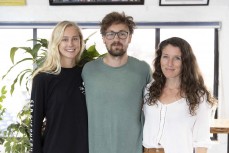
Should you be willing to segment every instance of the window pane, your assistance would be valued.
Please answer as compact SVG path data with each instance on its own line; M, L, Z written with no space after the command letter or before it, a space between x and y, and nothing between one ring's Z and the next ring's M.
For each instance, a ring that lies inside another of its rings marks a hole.
M155 50L155 29L135 29L134 33L132 37L132 40L129 46L128 50L128 54L137 58L145 61L152 67L152 62L154 58Z
M0 29L0 60L0 76L2 77L12 65L12 63L10 59L10 49L13 47L19 47L32 46L32 41L26 41L33 38L32 35L32 29ZM8 87L7 91L8 90L6 98L3 104L7 109L4 119L4 121L1 121L0 130L5 129L8 124L12 123L12 121L16 119L16 113L21 110L23 105L25 104L26 100L29 97L25 97L27 94L24 87L22 82L22 87L18 85L15 86L15 88L13 96L11 98L10 92ZM16 69L12 70L9 74L5 79L0 81L0 88L4 85L8 85L9 88L11 83L13 83L13 79L17 78L15 77L17 76L13 74L18 74L21 70L27 67L31 67L33 66L29 63L23 63L25 64L20 64ZM26 57L24 51L22 50L18 50L15 55L15 62L22 58L19 57Z
M37 38L40 39L45 39L50 40L52 31L54 29L37 29Z

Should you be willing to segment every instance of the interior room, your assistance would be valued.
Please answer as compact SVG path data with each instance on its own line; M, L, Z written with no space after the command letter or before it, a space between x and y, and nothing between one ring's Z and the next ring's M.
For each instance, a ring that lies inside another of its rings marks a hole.
M86 44L86 48L95 45L97 51L101 54L106 53L106 48L104 44L99 30L101 21L105 15L113 11L122 12L133 17L136 24L136 28L133 34L133 38L128 50L128 55L133 56L148 63L153 70L152 63L155 55L155 51L161 41L170 37L184 37L192 46L205 81L212 94L216 97L218 104L216 111L213 110L211 130L212 145L207 153L229 153L229 79L229 73L226 67L229 65L228 55L229 29L229 0L182 0L122 0L118 1L112 0L97 1L83 0L75 0L70 1L66 0L22 0L18 1L12 0L8 2L4 1L0 3L0 74L1 78L0 83L1 94L0 103L0 131L5 131L10 124L19 122L18 114L28 102L30 98L30 89L31 83L24 81L21 76L16 79L15 74L19 74L23 70L27 68L32 69L34 68L31 62L25 62L11 71L12 66L24 58L30 58L25 52L26 50L18 48L14 53L10 53L13 47L32 47L37 43L34 39L50 39L52 29L58 22L66 20L76 22L82 30L84 39L88 38ZM4 152L3 140L0 138L0 152ZM5 137L3 132L0 132L0 137ZM8 133L9 136L13 133Z

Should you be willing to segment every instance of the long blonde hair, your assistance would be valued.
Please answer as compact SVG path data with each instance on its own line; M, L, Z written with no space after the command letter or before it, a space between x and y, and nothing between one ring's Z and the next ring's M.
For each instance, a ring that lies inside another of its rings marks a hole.
M37 75L40 72L45 72L57 75L61 72L61 70L60 55L58 47L60 43L63 36L64 32L67 27L74 27L79 34L80 40L80 51L75 60L76 64L79 62L81 55L84 49L84 42L82 33L80 29L77 25L76 23L69 21L61 21L63 22L59 22L54 28L51 37L50 42L49 40L47 55L46 59L41 67L36 70L33 74L33 77Z

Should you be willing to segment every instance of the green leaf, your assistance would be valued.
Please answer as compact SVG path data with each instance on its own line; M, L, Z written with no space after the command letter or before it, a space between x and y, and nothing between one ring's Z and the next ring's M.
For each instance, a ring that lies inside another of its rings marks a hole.
M26 69L24 70L19 73L20 77L20 81L19 84L21 85L22 82L25 75L27 74L31 74L32 70L30 69Z
M43 56L41 57L36 60L36 64L37 68L40 67L41 67L41 66L44 62L46 58L46 56Z
M88 48L88 52L90 55L94 57L98 57L100 55L96 49L95 45L93 45Z
M48 48L48 41L49 40L45 39L39 38L41 39L31 39L27 41L35 41L41 44L42 47L47 48Z
M14 64L14 60L15 52L20 48L16 47L12 47L10 51L10 58L12 63Z
M10 67L10 69L6 72L7 73L3 75L2 78L3 79L9 74L11 70L21 63L25 61L32 61L30 60L34 61L33 60L32 58L25 58L21 60L17 62L17 63Z
M7 97L4 95L2 95L1 98L4 99Z
M27 80L26 83L26 91L29 91L29 87L28 86L29 80Z
M21 49L32 55L31 52L31 48L29 47L12 47L10 51L10 58L13 64L14 64L14 58L16 51L19 51L17 50Z
M37 58L38 51L40 50L41 46L41 44L35 44L32 50L31 49L31 54L34 60Z
M18 77L16 77L13 82L13 84L11 84L11 88L10 93L12 95L14 91L15 85L17 83Z
M1 90L1 94L3 95L7 93L6 86L3 86Z

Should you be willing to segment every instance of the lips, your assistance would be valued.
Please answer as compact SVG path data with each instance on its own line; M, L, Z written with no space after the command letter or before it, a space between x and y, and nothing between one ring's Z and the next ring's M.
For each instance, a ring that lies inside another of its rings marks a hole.
M170 68L166 68L166 70L173 71L176 69Z
M67 52L74 52L76 50L74 49L66 49Z

